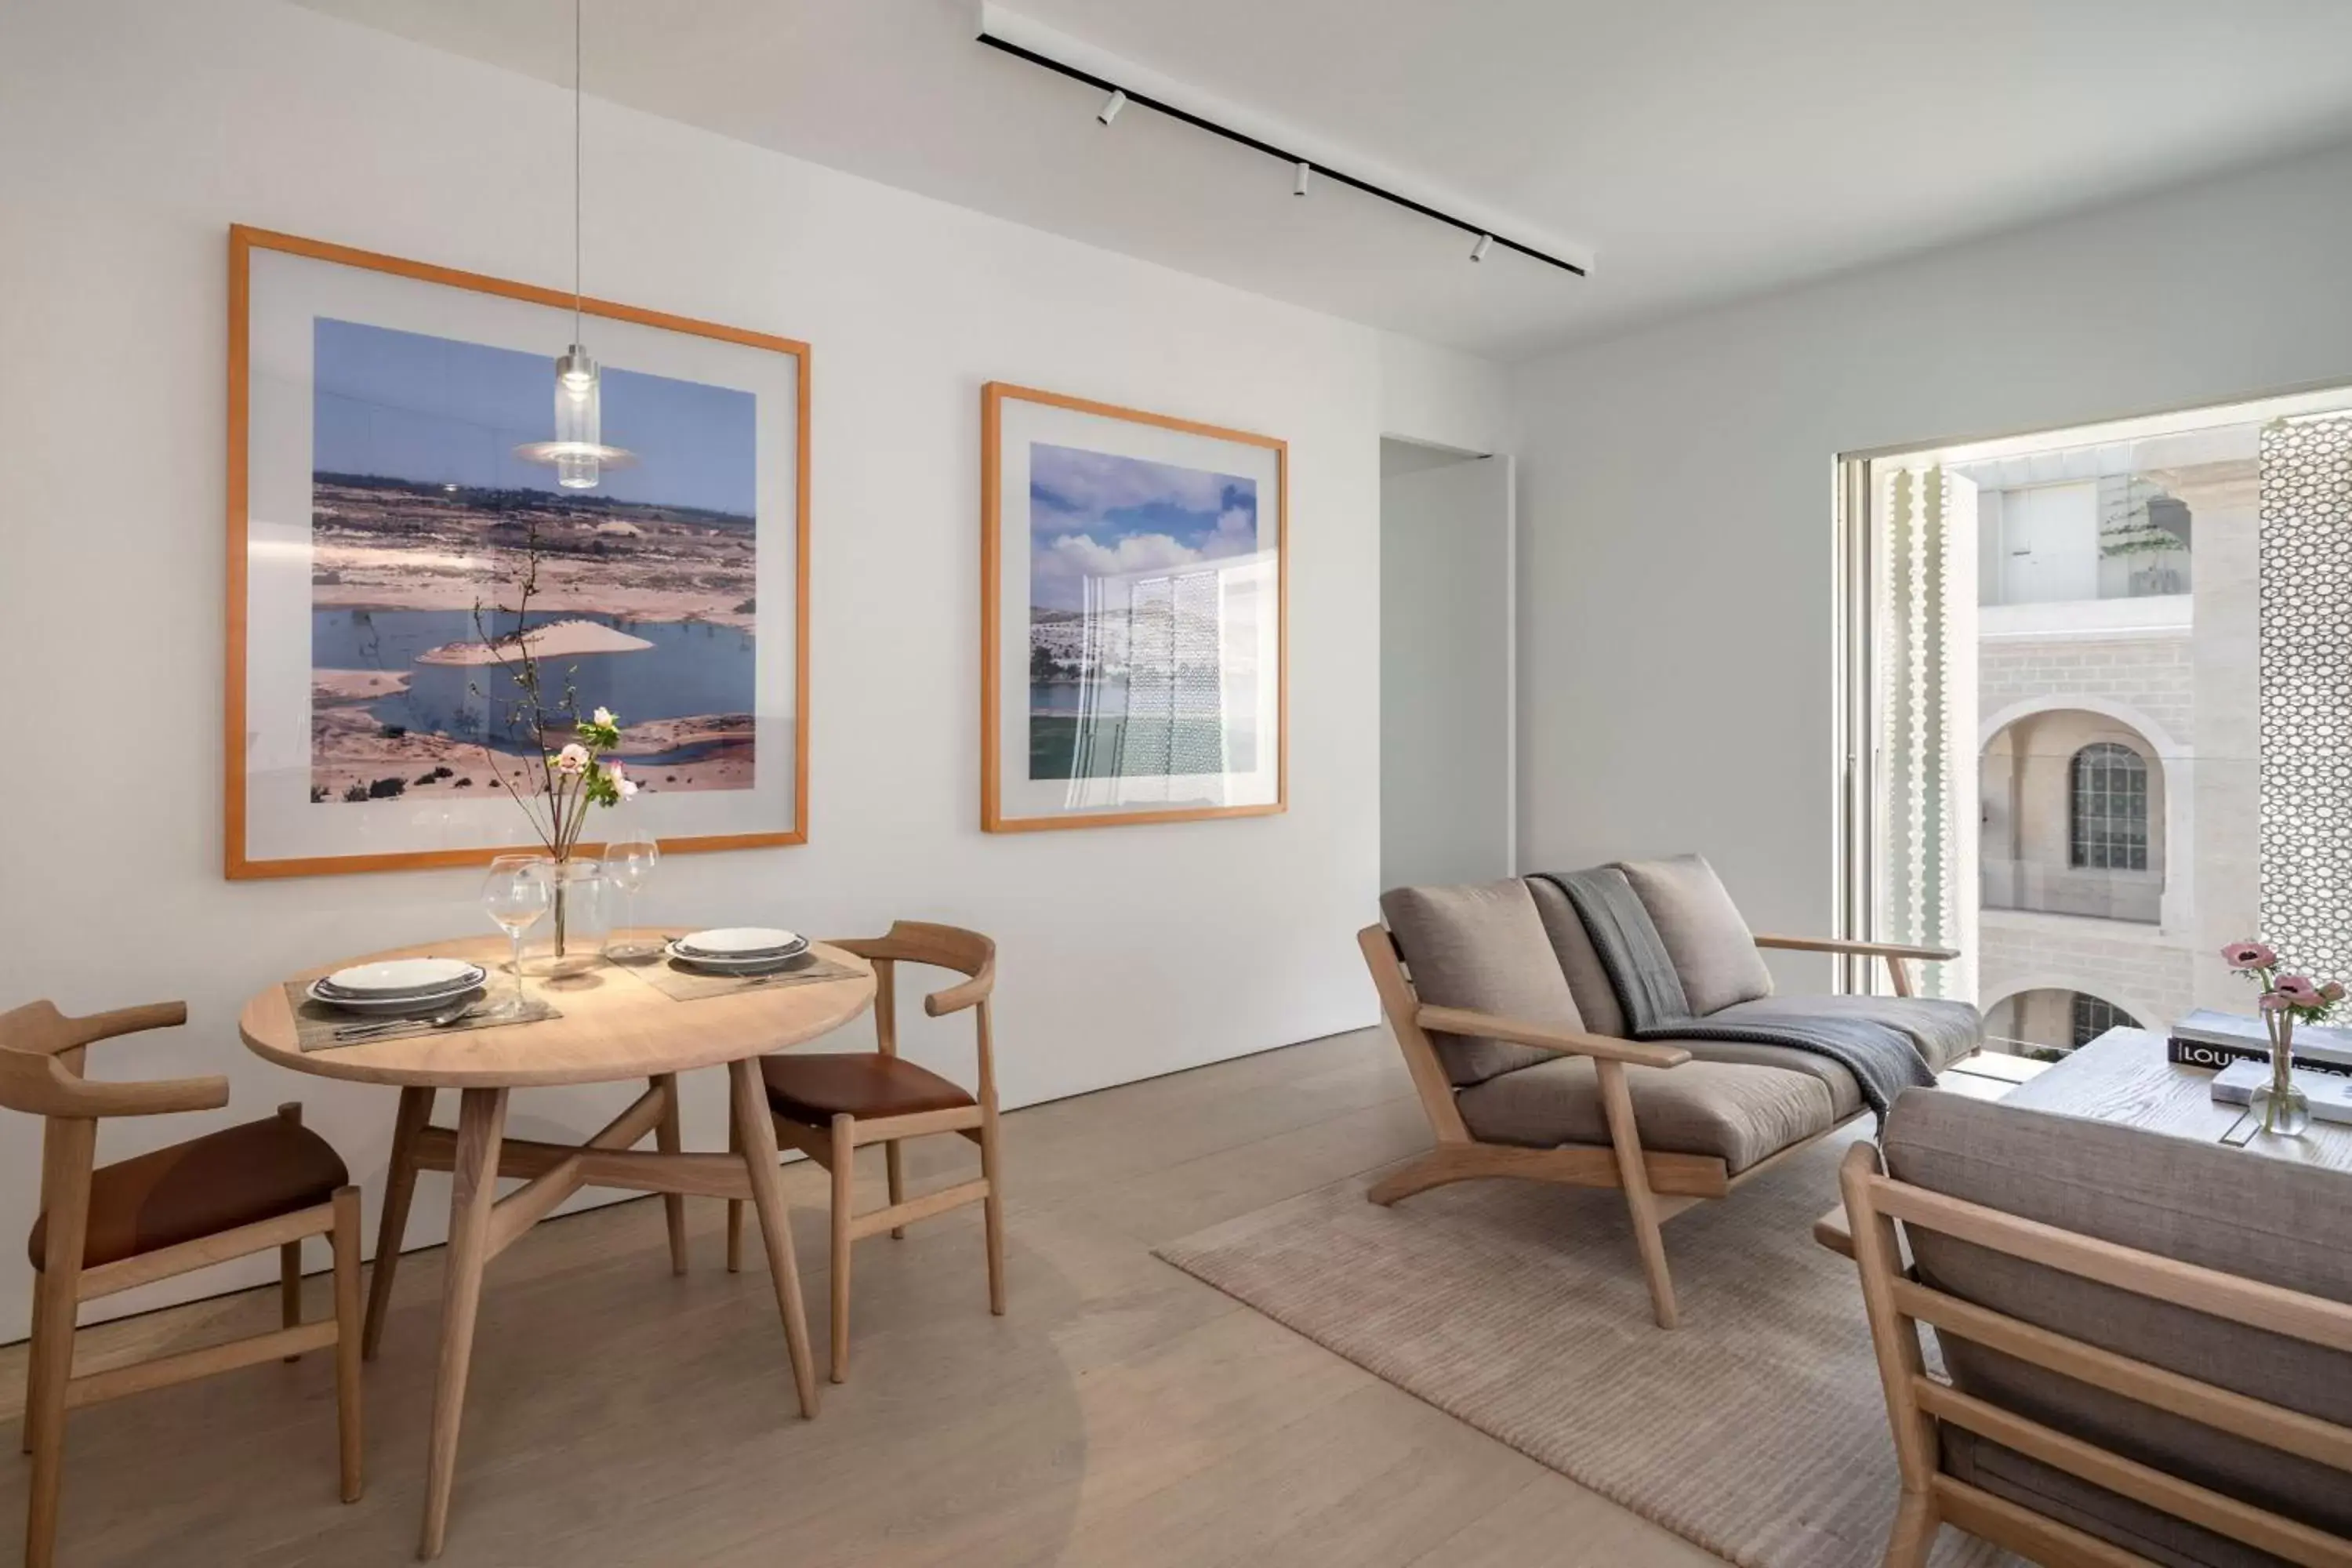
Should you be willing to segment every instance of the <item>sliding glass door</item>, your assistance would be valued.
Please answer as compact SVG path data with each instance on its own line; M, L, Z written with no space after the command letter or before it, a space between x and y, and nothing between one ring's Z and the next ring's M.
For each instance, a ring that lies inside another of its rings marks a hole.
M2328 974L2352 969L2352 396L2338 393L2218 408L1974 445L1851 458L1841 464L1841 739L1844 921L1856 935L1959 949L1958 961L1928 966L1926 989L1982 1005L1999 1049L2060 1056L2119 1022L2160 1030L2198 1006L2249 1011L2252 997L2219 961L2221 944L2261 931L2295 963Z

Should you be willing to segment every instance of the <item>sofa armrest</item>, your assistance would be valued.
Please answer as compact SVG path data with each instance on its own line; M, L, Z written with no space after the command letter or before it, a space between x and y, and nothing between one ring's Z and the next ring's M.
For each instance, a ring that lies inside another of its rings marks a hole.
M1414 1020L1424 1029L1450 1035L1492 1037L1560 1054L1585 1056L1645 1067L1670 1068L1690 1060L1689 1053L1682 1048L1538 1026L1472 1010L1424 1005L1418 1008Z
M1843 940L1759 934L1752 939L1758 948L1850 954L1926 961L1950 961L1961 956L1958 950Z
M1909 997L1916 992L1908 963L1913 961L1948 961L1960 956L1957 950L1853 941L1759 934L1752 939L1758 948L1881 957L1885 961L1896 995Z

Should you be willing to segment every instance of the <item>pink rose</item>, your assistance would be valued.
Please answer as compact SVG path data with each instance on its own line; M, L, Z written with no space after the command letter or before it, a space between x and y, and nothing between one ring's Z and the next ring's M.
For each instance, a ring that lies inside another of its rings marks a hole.
M2238 970L2253 970L2270 968L2279 962L2275 951L2266 944L2250 941L2225 944L2221 952L2231 968Z

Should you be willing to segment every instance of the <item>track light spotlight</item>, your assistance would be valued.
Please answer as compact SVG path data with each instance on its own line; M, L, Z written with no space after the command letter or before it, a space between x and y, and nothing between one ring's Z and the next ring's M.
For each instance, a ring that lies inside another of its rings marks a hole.
M1308 195L1311 168L1309 163L1302 161L1297 163L1294 184L1294 195L1302 197Z
M1105 126L1110 125L1128 102L1128 96L1123 89L1114 89L1097 115L1098 121Z
M1474 262L1483 262L1491 249L1494 242L1492 235L1481 234L1470 253L1469 259Z

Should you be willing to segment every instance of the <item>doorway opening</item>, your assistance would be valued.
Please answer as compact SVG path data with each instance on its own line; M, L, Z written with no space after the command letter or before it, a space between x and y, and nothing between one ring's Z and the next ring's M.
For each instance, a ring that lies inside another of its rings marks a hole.
M1512 465L1508 456L1477 454L1395 438L1381 439L1381 886L1492 880L1516 870L1515 549Z

